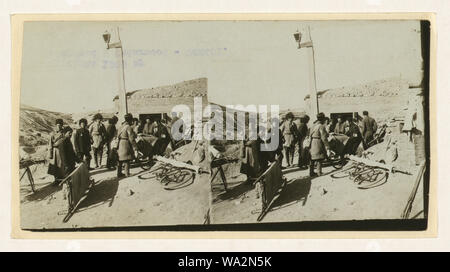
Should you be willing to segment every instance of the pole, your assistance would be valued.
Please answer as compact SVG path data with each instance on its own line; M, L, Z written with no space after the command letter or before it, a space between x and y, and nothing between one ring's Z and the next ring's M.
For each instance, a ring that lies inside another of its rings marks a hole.
M119 115L118 117L121 121L124 117L124 115L128 113L127 101L126 92L125 79L124 68L124 64L123 51L122 44L120 38L119 27L117 27L117 32L119 47L120 50L116 51L117 52L116 54L118 59L119 65L118 73L119 83L118 81L119 89Z
M317 95L316 84L315 65L314 46L312 42L310 30L310 28L308 25L308 33L309 39L311 42L311 46L306 48L308 50L309 74L309 79L310 101L311 115L312 113L314 117L315 116L319 113L319 103Z

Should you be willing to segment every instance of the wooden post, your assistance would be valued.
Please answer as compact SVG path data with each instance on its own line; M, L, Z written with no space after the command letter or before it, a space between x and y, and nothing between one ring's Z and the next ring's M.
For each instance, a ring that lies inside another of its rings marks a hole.
M124 115L128 113L125 80L124 67L123 50L119 31L119 27L117 27L116 31L118 42L112 44L108 44L108 49L115 48L120 50L116 50L116 54L118 65L118 70L117 68L118 74L118 108L119 114L118 119L119 117L120 123L124 120Z
M402 219L408 219L411 211L418 188L421 180L424 174L425 168L426 168L426 164L425 160L420 163L418 173L417 171L415 182L412 191L409 196L408 201L401 216Z
M316 116L319 112L319 104L317 94L316 84L315 65L315 61L314 48L311 37L310 28L308 25L308 34L310 42L311 45L306 48L308 56L309 70L309 79L308 81L310 93L310 100L311 112L312 116Z
M308 80L308 89L310 93L310 110L309 112L311 116L316 116L319 112L319 106L317 94L316 84L315 65L315 61L314 48L312 40L310 31L310 27L308 25L307 33L309 40L299 44L299 48L304 48L307 50L308 60L309 79Z
M124 68L123 49L120 37L119 28L118 26L117 29L117 33L120 45L120 49L119 70L119 78L121 78L119 85L120 86L119 91L121 95L120 96L120 108L122 108L122 113L121 117L123 118L124 115L128 113L127 101L126 92L125 79Z

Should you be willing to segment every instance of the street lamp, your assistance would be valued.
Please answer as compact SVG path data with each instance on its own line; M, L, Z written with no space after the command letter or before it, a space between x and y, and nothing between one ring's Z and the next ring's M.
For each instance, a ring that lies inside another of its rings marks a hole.
M108 47L107 48L109 47L110 37L111 39L111 34L107 31L105 31L104 35L103 33L103 38Z
M294 33L294 36L295 40L298 44L298 49L302 48L301 47L301 44L300 46L302 35L300 31L299 33L298 29L296 33Z
M121 49L117 51L117 57L119 64L118 74L119 80L119 114L119 118L123 118L128 112L126 92L125 83L124 64L123 55L123 51L121 42L120 37L119 29L117 26L117 37L118 41L114 43L110 43L111 39L111 34L107 31L102 35L103 39L107 46L107 50L114 48Z
M306 48L308 53L309 65L309 84L311 109L311 113L317 115L319 112L319 106L316 88L315 64L314 49L310 32L310 27L308 26L307 30L307 34L309 38L309 41L302 42L302 33L298 31L293 34L295 40L298 45L297 49Z

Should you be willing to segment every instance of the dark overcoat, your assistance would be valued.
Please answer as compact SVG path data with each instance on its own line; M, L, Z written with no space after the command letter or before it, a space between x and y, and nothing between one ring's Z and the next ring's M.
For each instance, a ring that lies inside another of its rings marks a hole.
M109 143L113 140L117 133L116 125L114 124L108 124L106 128L106 135L105 139L107 143Z
M241 144L241 156L242 160L241 169L241 173L245 174L249 177L254 177L252 178L258 177L261 169L260 165L259 148L259 144L260 144L258 140L244 140Z
M91 139L90 134L88 129L84 128L80 128L75 131L74 136L74 143L75 151L77 154L81 154L86 155L84 154L89 154L91 150Z
M72 143L69 138L65 138L59 148L60 150L61 157L63 162L63 175L64 177L71 173L75 168L75 166L76 162L80 162L76 155L74 150L73 147Z

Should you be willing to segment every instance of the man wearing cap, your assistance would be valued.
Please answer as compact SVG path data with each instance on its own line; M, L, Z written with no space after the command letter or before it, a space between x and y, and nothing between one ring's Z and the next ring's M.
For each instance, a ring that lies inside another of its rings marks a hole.
M93 169L90 167L91 155L90 153L91 149L91 138L89 130L87 128L87 120L83 118L79 120L79 128L75 131L74 136L74 141L75 151L79 160L83 160L90 171L91 170Z
M310 153L311 157L310 166L309 173L310 171L310 177L320 176L322 173L321 162L330 155L330 147L327 138L328 138L328 134L326 130L325 123L326 118L322 112L317 115L317 121L315 121L313 126L310 131L311 142L310 147ZM314 171L315 164L317 164L317 175Z
M104 143L106 136L106 130L103 124L102 125L102 120L103 118L101 114L97 113L98 114L95 114L93 118L93 122L89 129L90 134L92 139L92 147L95 165L98 169L101 165Z
M281 126L281 129L282 135L284 139L283 148L284 148L287 165L287 167L290 167L293 163L293 159L295 148L296 139L297 133L297 128L294 122L293 123L294 115L290 112L288 112L285 117L285 120Z
M369 117L369 113L367 111L363 111L362 129L362 135L364 140L363 145L364 143L364 148L366 149L371 146L369 146L370 142L374 139L373 137L377 130L377 124L375 120L373 118Z
M130 114L126 114L124 117L125 121L123 122L121 127L117 135L119 141L118 152L118 158L117 177L119 178L124 176L122 172L122 166L125 165L125 176L130 176L130 161L137 157L137 147L135 139L135 134L132 127L133 121L133 116Z

